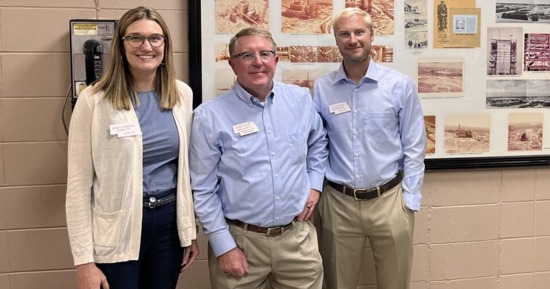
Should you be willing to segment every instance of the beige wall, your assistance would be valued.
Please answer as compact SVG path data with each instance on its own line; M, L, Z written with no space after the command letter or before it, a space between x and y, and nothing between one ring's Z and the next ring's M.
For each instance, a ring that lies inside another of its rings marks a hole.
M118 19L125 10L142 4L156 7L167 20L174 35L178 77L188 81L187 0L136 0L98 1L101 9L96 9L94 0L0 0L0 273L0 289L75 288L75 280L65 227L64 198L66 171L66 136L61 119L64 99L70 83L69 36L69 19ZM550 289L550 167L509 169L445 171L428 172L425 180L423 208L417 216L415 238L415 266L413 270L413 289L509 289ZM205 239L201 234L202 254L199 261L181 279L179 288L208 289L209 285L207 270ZM373 263L367 260L360 288L374 288ZM369 260L370 252L367 247L365 253ZM70 116L70 108L64 113Z

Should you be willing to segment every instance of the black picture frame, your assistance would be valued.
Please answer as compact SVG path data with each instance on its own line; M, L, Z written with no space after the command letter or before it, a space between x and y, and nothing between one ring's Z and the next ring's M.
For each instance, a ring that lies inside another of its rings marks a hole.
M470 157L436 158L425 158L426 170L464 169L481 168L529 167L527 166L546 166L550 165L550 155L530 155L528 156L513 156L491 157ZM195 109L202 101L202 75L201 12L201 1L188 0L188 5L189 13L188 17L189 52L189 84L193 91L193 104Z

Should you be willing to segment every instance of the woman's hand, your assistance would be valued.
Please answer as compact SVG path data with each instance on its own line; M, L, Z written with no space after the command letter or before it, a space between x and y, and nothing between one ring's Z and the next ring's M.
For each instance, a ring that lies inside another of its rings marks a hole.
M183 272L189 268L195 261L200 252L198 245L196 240L193 240L191 245L187 247L184 248L184 254L180 272Z

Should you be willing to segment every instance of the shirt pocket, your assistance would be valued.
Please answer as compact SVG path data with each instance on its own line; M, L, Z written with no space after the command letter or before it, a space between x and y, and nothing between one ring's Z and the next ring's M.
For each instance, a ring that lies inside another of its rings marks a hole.
M111 213L101 213L94 209L92 220L92 231L94 243L94 246L109 247L113 247L119 245L122 238L122 218L123 214L122 211Z
M397 119L393 112L367 112L363 120L364 122L365 137L367 141L374 142L383 142L389 139L392 139L397 136Z
M307 150L307 135L304 130L298 133L288 134L287 137L290 149L291 161L292 164L300 164L305 163Z

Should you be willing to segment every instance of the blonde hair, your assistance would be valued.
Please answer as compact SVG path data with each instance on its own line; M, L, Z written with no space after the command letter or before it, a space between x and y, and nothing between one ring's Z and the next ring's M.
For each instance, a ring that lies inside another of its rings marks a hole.
M340 19L345 17L358 16L363 17L365 23L371 32L372 34L373 30L373 25L371 16L365 11L359 8L355 7L350 7L342 10L334 16L332 24L334 34L336 35L338 27L337 24Z
M129 110L132 104L132 100L137 101L137 91L134 85L134 80L129 68L129 64L125 57L125 51L124 44L122 39L127 29L133 22L144 19L155 21L162 28L165 39L164 46L164 58L161 64L157 69L155 80L155 89L159 96L160 105L162 109L171 109L178 103L180 98L176 83L172 43L171 36L167 24L156 10L141 6L128 11L121 17L116 26L110 53L111 53L108 69L104 75L93 85L92 92L96 93L103 90L105 99L110 100L115 108Z

